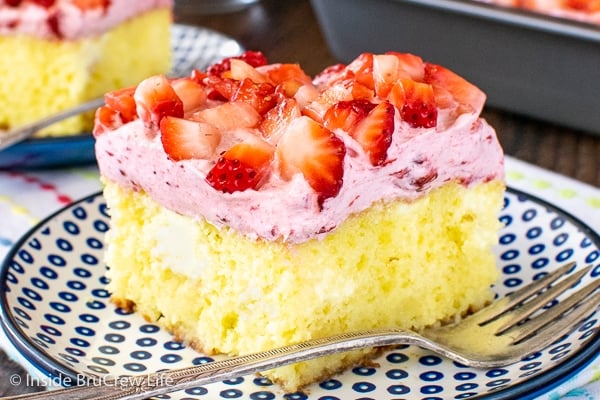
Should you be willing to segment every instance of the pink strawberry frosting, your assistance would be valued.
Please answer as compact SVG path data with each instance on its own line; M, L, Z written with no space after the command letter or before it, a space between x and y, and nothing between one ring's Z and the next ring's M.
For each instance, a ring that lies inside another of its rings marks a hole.
M172 8L174 0L110 0L107 8L97 7L84 10L79 7L69 0L56 0L52 6L45 7L30 1L24 0L17 6L9 6L5 0L0 0L0 35L13 35L20 34L47 39L66 39L71 40L98 35L131 18L147 11L159 8Z
M438 128L413 128L401 120L396 110L395 129L386 164L374 167L358 144L347 135L341 135L347 147L342 188L337 196L329 198L320 206L317 196L299 173L290 181L283 181L275 174L258 190L249 190L228 194L215 190L206 182L205 177L211 166L208 161L201 160L171 161L164 151L159 137L145 135L143 124L139 119L97 137L96 152L101 173L104 178L126 188L145 191L158 203L178 213L200 220L204 219L218 227L229 227L248 237L299 244L312 238L321 238L352 214L361 212L379 201L387 202L397 200L411 201L450 181L457 181L467 186L478 183L504 179L503 154L494 130L476 113L463 114L453 121L438 124Z

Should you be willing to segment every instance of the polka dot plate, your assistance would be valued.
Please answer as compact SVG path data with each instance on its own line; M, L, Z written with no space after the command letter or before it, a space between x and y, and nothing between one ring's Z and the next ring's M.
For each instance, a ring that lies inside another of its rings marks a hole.
M96 194L70 205L42 222L23 237L11 251L2 267L0 278L3 288L1 297L2 325L14 346L44 374L76 382L83 377L131 375L210 362L212 358L196 352L173 340L169 334L135 314L126 313L111 304L106 289L105 266L102 261L103 237L108 228L109 218L102 194ZM414 346L397 346L376 360L379 366L358 367L309 387L305 393L286 394L267 380L252 375L182 391L177 391L163 398L184 399L322 400L351 399L457 399L478 398L487 399L532 398L558 385L586 366L600 351L600 312L596 312L570 334L556 340L551 346L507 367L486 370L469 368ZM510 188L505 197L505 207L500 217L504 225L496 251L498 266L503 274L495 287L498 297L508 293L568 261L575 261L578 269L591 263L594 267L578 286L600 276L600 236L581 222L552 205Z
M0 152L0 168L4 169L27 168L41 168L73 165L90 164L95 162L94 145L94 140L90 132L84 132L80 134L59 137L33 138L26 140ZM203 70L213 63L227 57L239 54L244 50L238 42L218 32L200 27L178 24L174 24L171 30L171 46L173 54L173 74L180 76L186 75L195 68Z

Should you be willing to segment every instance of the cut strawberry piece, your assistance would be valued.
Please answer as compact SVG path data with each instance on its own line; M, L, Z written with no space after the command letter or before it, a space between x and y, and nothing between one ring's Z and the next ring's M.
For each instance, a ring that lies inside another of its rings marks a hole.
M111 0L72 0L73 4L82 10L89 10L93 9L100 8L104 10L108 9L111 3ZM51 1L54 3L54 0Z
M243 80L248 79L255 83L270 83L270 82L267 76L258 71L254 67L242 60L234 58L230 60L230 70L225 72L220 76L240 81Z
M349 64L346 69L352 72L353 79L357 82L363 85L372 90L374 89L373 66L373 53L362 53L354 60Z
M391 53L373 55L373 68L374 86L377 96L382 99L386 99L394 84L400 80L407 79L421 81L424 76L424 64L421 58L408 53L399 53L389 52Z
M387 151L392 141L392 135L394 131L394 119L395 109L393 105L387 101L378 104L363 118L359 120L354 128L349 133L361 146L369 158L371 164L376 166L383 164L387 157ZM364 113L364 110L359 111Z
M311 84L306 84L299 87L296 91L293 97L297 101L300 108L303 109L309 104L317 99L319 95L319 92L317 88Z
M372 100L374 97L374 90L368 86L361 83L357 81L353 81L350 85L351 92L353 99L361 99Z
M435 98L434 91L431 85L414 81L409 79L401 80L401 82L404 92L404 104L400 111L402 119L414 127L431 128L437 126L437 108Z
M210 124L222 131L226 131L236 129L252 128L257 126L261 119L260 114L249 104L242 102L228 102L211 108L207 108L196 112L191 116L192 119L205 122Z
M405 103L405 95L403 86L401 82L397 82L392 86L388 95L387 100L392 104L399 110L401 110Z
M167 154L172 160L177 161L192 159L208 159L213 155L215 150L221 139L221 134L218 129L207 123L200 122L169 116L165 116L160 123L161 141L164 149Z
M204 85L204 79L209 76L206 72L203 72L196 68L194 68L190 74L189 77L197 83L203 85Z
M249 104L256 109L259 114L264 114L276 104L275 87L269 83L254 83L251 79L247 78L241 81L239 86L235 93L231 96L231 101L241 101Z
M292 98L286 98L275 107L269 110L265 115L259 126L259 128L263 136L271 143L276 144L281 136L285 131L293 120L301 116L300 109L296 100Z
M238 143L234 145L220 156L217 162L209 172L206 177L207 182L215 189L226 193L232 193L236 191L243 191L249 189L258 189L261 185L265 176L266 176L274 154L274 147L258 138Z
M346 76L346 65L340 63L328 67L315 76L313 80L313 84L318 87L325 87L330 85Z
M266 73L273 84L278 85L284 82L288 81L292 81L297 82L301 85L304 84L308 84L313 83L311 79L301 68L298 64L276 64L269 67Z
M339 83L343 81L350 81L360 86L368 89L372 92L374 90L373 64L373 53L363 53L347 65L339 64L329 67L316 76L313 83L322 89ZM373 97L371 92L368 96L360 96L363 97Z
M184 114L183 104L181 100L177 95L167 78L163 75L157 75L141 81L134 93L134 98L137 105L137 113L144 123L145 126L150 129L157 129L160 125L162 118L166 116L172 116L182 118Z
M232 79L227 78L223 78L211 75L209 75L201 81L208 89L207 97L212 100L229 101L232 97L239 87L239 82Z
M246 51L236 58L238 58L244 61L250 65L254 67L259 67L267 64L267 60L263 53L259 51Z
M346 149L344 143L334 133L308 117L302 116L293 120L286 131L281 137L276 150L279 172L283 179L290 180L296 173L301 173L311 187L319 196L319 203L338 194L343 184L344 160Z
M204 86L195 81L194 79L185 77L187 78L172 79L171 84L176 94L181 100L183 104L184 113L190 112L204 105L207 99L207 94Z
M448 91L461 107L463 111L478 113L482 111L486 98L486 94L477 87L455 73L439 65L427 63L425 66L425 82L429 83L437 90L439 87L441 92ZM441 103L440 107L448 105Z
M369 113L376 105L367 100L361 99L356 100L346 101L342 101L335 104L326 111L323 118L323 122L324 126L331 130L341 129L347 132L351 130L355 125L369 114Z
M33 3L45 8L49 8L55 4L56 0L29 0ZM17 5L21 3L21 1L16 2L12 1L8 3L10 4L8 5ZM73 2L76 3L76 1Z
M315 99L304 107L303 114L308 116L318 122L323 121L323 116L328 109L335 104L341 101L350 101L354 99L353 90L354 86L354 82L350 80L345 80L336 83L326 89Z
M135 87L130 87L107 92L104 96L106 106L119 113L123 122L130 122L137 118L136 104L134 98Z
M278 84L275 88L275 94L279 97L286 98L290 98L295 96L299 89L303 86L302 82L294 80L287 80Z
M219 62L214 64L207 68L207 73L210 75L221 76L221 74L231 69L231 59L239 59L244 61L248 64L253 67L257 67L262 66L267 64L267 61L262 52L254 51L247 51L239 56L225 58Z
M114 130L123 124L120 113L117 111L106 105L100 107L96 110L95 117L93 132L93 137L97 137L105 132Z
M401 71L399 67L400 62L396 56L389 54L378 54L373 57L373 70L374 86L375 92L378 97L383 99L387 97L392 87L401 77ZM408 73L403 77L408 78Z
M564 7L568 9L575 10L588 13L592 13L600 11L600 1L596 0L564 0Z
M412 80L419 81L423 81L425 73L425 65L423 60L421 57L408 53L390 52L385 53L389 55L394 55L398 60L398 68L406 73Z

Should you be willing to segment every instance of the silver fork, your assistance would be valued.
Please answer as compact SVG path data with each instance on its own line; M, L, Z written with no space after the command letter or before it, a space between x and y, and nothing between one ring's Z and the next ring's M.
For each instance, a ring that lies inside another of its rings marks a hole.
M86 102L79 105L54 114L48 117L39 120L33 123L22 126L5 131L0 130L0 151L32 136L40 130L70 117L72 117L97 108L104 104L104 98L100 97Z
M482 368L490 368L511 364L534 352L539 351L573 330L600 305L600 279L594 279L583 288L550 306L555 299L569 289L591 270L592 265L577 270L574 263L568 263L555 271L498 300L470 316L450 325L426 329L419 333L400 329L387 329L367 330L316 339L271 350L190 367L109 380L96 376L90 378L86 385L12 397L9 399L141 399L208 384L331 354L358 349L401 344L410 344L426 348L467 366Z

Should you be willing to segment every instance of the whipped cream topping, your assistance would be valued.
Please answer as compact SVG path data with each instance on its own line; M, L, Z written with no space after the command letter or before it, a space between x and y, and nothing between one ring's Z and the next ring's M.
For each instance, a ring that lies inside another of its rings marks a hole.
M164 151L159 137L150 138L145 132L142 121L138 119L96 139L96 155L102 176L126 188L145 191L158 203L176 212L198 220L205 220L218 227L230 227L250 238L279 241L295 244L314 238L322 238L352 214L361 212L379 201L387 202L399 199L410 202L451 181L459 182L465 186L493 180L504 180L504 158L494 130L475 113L462 114L455 120L440 124L435 128L413 128L403 121L396 110L394 133L387 160L382 166L373 166L360 146L346 135L338 135L345 140L347 152L344 162L343 186L337 196L329 198L320 206L318 197L300 174L289 181L281 181L275 173L259 190L247 190L228 194L216 190L207 183L205 176L212 166L209 161L201 160L171 161Z
M106 7L98 7L83 9L74 4L71 0L56 0L53 5L46 7L27 1L23 1L17 6L8 6L6 1L0 0L0 35L14 35L21 34L46 39L60 39L75 40L85 37L96 36L133 17L153 9L173 7L173 0L111 0Z

